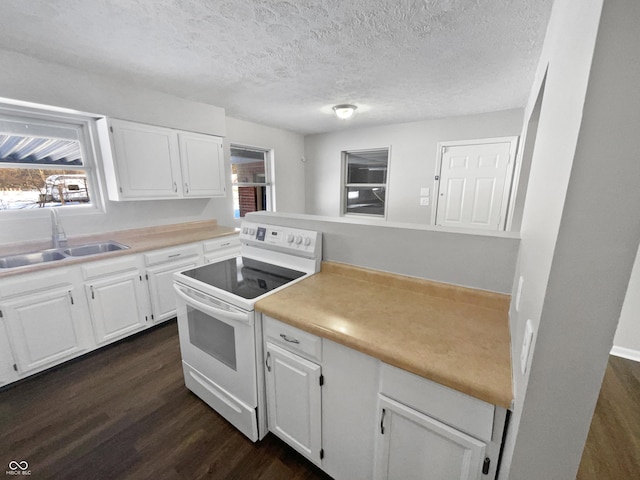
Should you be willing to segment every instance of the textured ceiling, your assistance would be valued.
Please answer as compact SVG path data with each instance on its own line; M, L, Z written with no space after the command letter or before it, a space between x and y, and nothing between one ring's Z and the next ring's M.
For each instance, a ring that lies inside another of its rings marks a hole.
M141 0L2 0L0 20L0 48L138 84L183 97L224 107L228 115L307 134L352 127L402 122L523 107L529 92L553 0ZM346 123L331 116L331 105L354 102L359 108L356 115Z

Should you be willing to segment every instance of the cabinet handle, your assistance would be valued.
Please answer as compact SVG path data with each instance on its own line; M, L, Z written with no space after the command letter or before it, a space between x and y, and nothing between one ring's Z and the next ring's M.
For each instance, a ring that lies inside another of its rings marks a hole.
M95 299L94 291L94 287L92 286L90 286L91 294L92 299Z
M74 305L74 300L72 294L71 290L70 292L69 290L68 293L70 300L71 305Z
M168 256L167 258L173 258L181 256L181 253L178 253L169 255Z
M280 337L284 340L290 343L297 344L301 343L300 342L300 341L294 338L290 337L285 334L280 334Z
M381 434L384 434L384 421L386 413L386 409L383 408L382 410L380 426L380 430Z
M173 188L174 192L177 192L177 183L175 182L173 182Z
M270 357L271 359L270 352L267 352L267 354L265 364L269 373L270 371L271 373Z
M185 187L186 193L189 193L189 188L188 183L185 183Z

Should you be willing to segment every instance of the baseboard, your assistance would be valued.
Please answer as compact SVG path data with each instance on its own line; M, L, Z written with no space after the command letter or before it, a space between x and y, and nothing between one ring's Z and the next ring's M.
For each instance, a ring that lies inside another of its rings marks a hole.
M616 356L624 358L638 362L640 362L640 351L623 347L613 346L609 354Z

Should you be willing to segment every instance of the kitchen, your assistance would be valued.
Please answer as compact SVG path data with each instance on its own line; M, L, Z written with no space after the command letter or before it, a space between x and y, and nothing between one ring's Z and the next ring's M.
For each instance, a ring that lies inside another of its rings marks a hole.
M599 316L610 319L606 324L599 322L585 326L576 319L574 324L584 342L573 342L574 335L568 325L555 322L542 323L536 341L534 354L530 377L516 375L514 379L516 406L519 427L505 454L511 457L512 478L535 478L540 456L545 458L545 468L551 469L541 478L566 478L565 473L576 468L582 445L575 437L585 437L604 366L604 358L610 348L620 307L637 246L636 225L619 226L610 215L601 215L601 222L612 222L602 232L615 228L616 238L605 237L593 245L585 241L598 232L578 232L577 226L560 222L568 185L572 186L566 197L578 203L594 196L579 189L583 177L568 177L572 162L568 159L562 175L555 175L555 187L549 191L549 176L542 177L544 170L554 167L543 162L534 165L528 187L529 209L527 228L522 228L519 268L526 281L531 276L533 288L523 287L523 314L541 319L547 281L552 279L557 290L569 289L575 276L575 265L569 266L553 256L556 239L562 232L561 240L593 250L575 252L577 262L582 265L580 278L589 278L595 270L616 294L611 296L615 304L600 300L595 290L588 290L595 304L584 301L585 309L599 305ZM161 123L174 128L202 131L201 119L210 133L221 134L220 125L212 126L211 118L214 107L178 99L87 74L79 78L67 69L31 59L16 53L7 53L6 58L25 74L17 82L6 72L2 78L3 96L127 118L150 124ZM557 126L543 108L538 131L539 138L555 138L550 131L561 128L568 138L557 139L546 148L562 148L569 141L581 148L587 148L587 137L578 136L578 129L591 126L581 116L584 98L569 117L562 97L579 85L586 100L612 94L597 89L600 84L589 81L589 92L585 93L594 44L598 46L591 71L606 74L618 69L597 62L611 59L599 50L608 47L606 35L596 43L596 28L612 36L628 31L611 26L610 15L618 22L626 16L609 4L605 5L606 22L600 22L600 8L573 5L569 2L557 2L550 29L554 34L570 28L593 43L583 42L583 51L563 37L547 36L549 44L542 56L562 71L562 75L549 75L545 85L545 103L565 122ZM89 233L99 224L102 231L177 223L205 218L217 218L222 226L230 222L231 209L214 202L194 199L187 203L169 202L160 209L151 205L109 204L110 214L93 223L88 219L62 218L68 233L79 234ZM299 136L246 122L226 118L226 142L254 145L269 145L278 151L292 152L278 157L288 177L276 191L276 208L303 214L302 187L305 183L304 143ZM3 243L17 241L16 232L31 238L46 238L49 233L48 219L43 218L32 222L21 220L12 221L10 229L2 229ZM638 203L631 188L619 188L620 178L634 178L633 170L624 171L622 162L616 178L604 185L601 177L599 189L625 199L616 208L630 209ZM513 326L514 357L518 357L525 322L512 312ZM578 389L567 398L567 374L549 372L565 361L574 381L568 383L573 387L585 380L585 392ZM553 307L560 311L573 310L576 302L554 298ZM543 433L553 424L566 426L555 442ZM598 143L605 145L606 134L590 132L594 150ZM554 216L554 221L535 217L534 205ZM73 94L79 90L89 92L110 92L106 97L96 93L83 100ZM632 88L626 89L617 88L628 93L626 101L630 110L637 98L631 96ZM601 373L579 376L576 370L578 358L586 371ZM597 246L605 243L618 255L613 258ZM619 268L598 268L592 263L597 259ZM285 149L272 142L288 142L295 148ZM545 72L537 72L535 86L541 84ZM583 14L572 21L571 8ZM594 117L603 122L604 113L599 109ZM37 78L52 78L46 85L39 84ZM561 257L565 263L574 258L570 253ZM570 450L554 448L561 444L571 446ZM563 212L566 216L569 207L578 208L572 201ZM565 291L567 297L576 296L579 292ZM548 416L553 408L554 416L546 419L541 410ZM617 112L627 111L616 103ZM528 105L525 115L532 110L534 105ZM565 44L576 50L564 51ZM574 156L561 149L566 158ZM146 108L136 110L141 101ZM580 233L579 241L570 236ZM581 283L580 288L595 288ZM594 349L601 354L594 359ZM554 388L544 388L551 381ZM624 128L633 128L632 121ZM579 312L589 319L588 312ZM624 68L632 68L632 61Z

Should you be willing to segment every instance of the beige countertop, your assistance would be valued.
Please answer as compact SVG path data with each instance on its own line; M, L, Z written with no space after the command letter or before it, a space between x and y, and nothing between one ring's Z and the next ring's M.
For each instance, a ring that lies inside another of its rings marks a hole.
M299 328L375 357L385 362L498 406L509 408L512 400L512 384L508 314L510 296L465 288L329 262L322 262L322 271L289 287L258 301L256 305L257 310Z
M93 235L78 236L68 238L69 246L80 245L88 243L111 240L115 241L130 247L129 249L82 257L67 258L62 260L21 267L5 269L0 269L0 279L20 274L92 261L101 260L114 257L202 241L218 237L235 234L235 228L221 226L214 220L201 221L153 227L110 232ZM32 252L50 248L50 243L46 241L39 242L28 242L0 245L0 256Z

